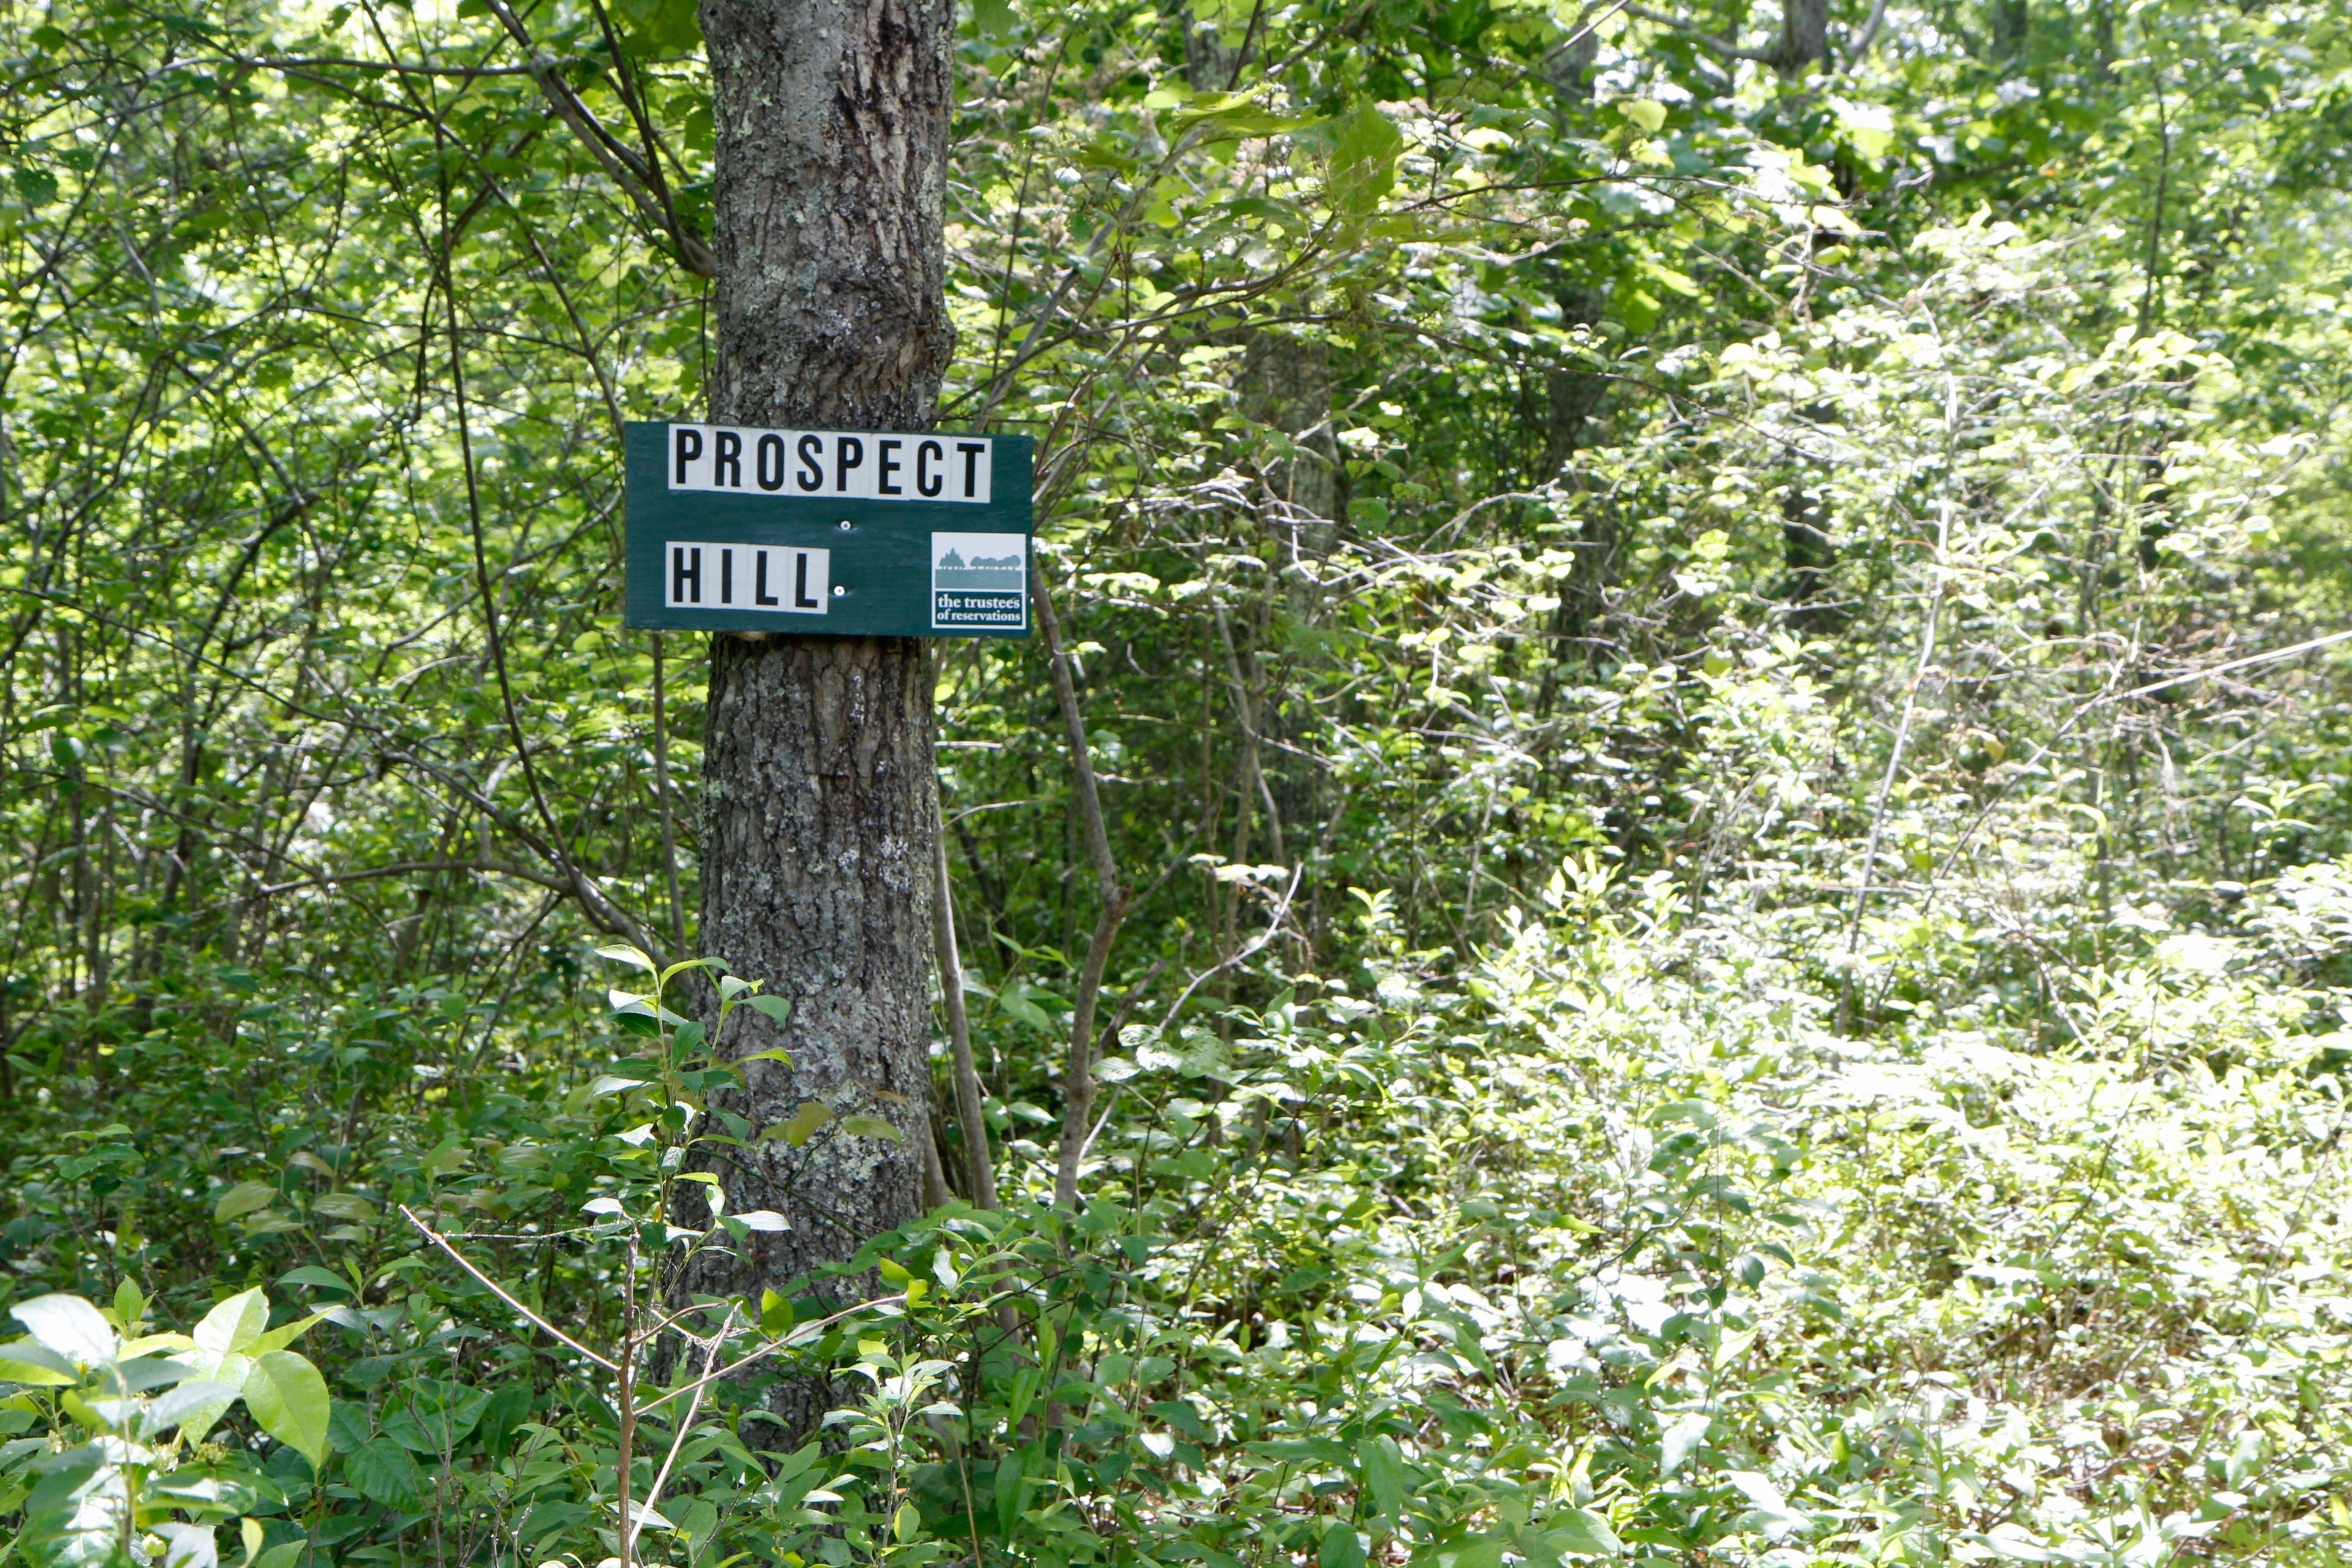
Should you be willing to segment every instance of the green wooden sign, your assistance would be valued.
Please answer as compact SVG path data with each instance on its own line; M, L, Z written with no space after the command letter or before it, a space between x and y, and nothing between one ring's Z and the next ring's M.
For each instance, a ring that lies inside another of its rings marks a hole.
M1030 633L1027 583L1032 518L1032 439L1025 437L771 430L721 426L633 422L625 426L626 625L638 627L833 635L1026 637Z

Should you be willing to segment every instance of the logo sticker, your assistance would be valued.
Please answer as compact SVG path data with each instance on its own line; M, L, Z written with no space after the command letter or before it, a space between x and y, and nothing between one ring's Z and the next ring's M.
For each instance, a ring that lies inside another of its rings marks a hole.
M933 532L931 538L932 626L936 630L975 628L1025 628L1027 605L1026 577L1026 535L1015 533Z

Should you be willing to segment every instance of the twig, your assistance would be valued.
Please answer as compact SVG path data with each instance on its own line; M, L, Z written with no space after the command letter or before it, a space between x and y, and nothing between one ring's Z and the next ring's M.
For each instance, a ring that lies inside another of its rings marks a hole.
M805 1341L813 1332L866 1310L906 1302L904 1292L876 1298L849 1307L826 1317L796 1325L785 1334L770 1341L723 1368L654 1399L635 1412L641 1418L679 1395L728 1377L780 1349Z
M935 892L934 931L937 963L949 1028L954 1092L959 1123L963 1136L965 1169L974 1207L992 1210L1000 1206L991 1152L989 1148L982 1089L974 1062L957 937L944 821L935 837Z
M727 1316L717 1331L704 1342L703 1378L694 1385L694 1394L683 1417L677 1424L668 1453L651 1484L636 1515L654 1511L699 1409L709 1384L710 1373L723 1342L734 1324L737 1308L730 1304ZM625 1562L632 1556L629 1547L635 1539L636 1518L623 1521L624 1544L621 1554Z
M593 1351L569 1336L495 1281L405 1205L400 1205L398 1211L429 1240L453 1258L458 1265L524 1318L569 1348L608 1371L620 1372L619 1363Z
M1276 935L1286 921L1290 905L1300 884L1304 869L1303 866L1293 869L1290 882L1265 930L1245 948L1195 976L1164 1016L1160 1028L1162 1033L1174 1022L1181 1008L1201 985L1216 975L1255 956Z
M1039 628L1048 650L1054 686L1067 733L1081 815L1097 874L1099 911L1081 973L1070 1026L1069 1055L1064 1085L1064 1110L1055 1186L1056 1205L1076 1207L1079 1167L1090 1124L1094 1089L1092 1057L1094 1018L1111 948L1128 903L1108 840L1083 717L1071 672L1071 658L1064 645L1042 567L1032 556L1031 577Z
M1919 689L1927 674L1937 642L1944 583L1943 563L1948 539L1951 504L1948 500L1940 509L1936 552L1931 566L1935 575L1914 674L1907 687L1895 739L1874 805L1860 883L1849 918L1844 947L1846 968L1840 1008L1840 1035L1850 1032L1854 986L1853 961L1872 885L1891 791L1902 763L1916 714Z

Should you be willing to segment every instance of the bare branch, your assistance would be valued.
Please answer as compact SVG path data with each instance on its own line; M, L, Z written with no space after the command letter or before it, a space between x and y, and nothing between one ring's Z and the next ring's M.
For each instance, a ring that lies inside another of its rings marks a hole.
M475 1266L467 1258L404 1204L398 1210L427 1239L452 1258L457 1264L525 1319L564 1345L600 1366L616 1373L620 1370L618 1363L589 1348L569 1336Z

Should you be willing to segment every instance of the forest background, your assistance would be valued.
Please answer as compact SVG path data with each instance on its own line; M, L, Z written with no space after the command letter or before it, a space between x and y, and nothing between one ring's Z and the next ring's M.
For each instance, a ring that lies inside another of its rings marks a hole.
M2344 1177L2352 528L2339 454L2352 376L2352 16L2328 0L1787 0L1785 8L1406 0L978 0L961 18L948 251L958 343L941 423L1036 436L1040 544L1123 885L1093 1100L1070 1118L1069 1011L1103 901L1045 651L999 641L940 646L940 795L990 1161L952 1112L944 997L935 1134L948 1201L848 1272L673 1322L660 1292L683 1251L738 1244L772 1216L675 1223L716 1064L628 953L694 953L701 642L620 626L618 421L701 416L709 358L710 107L695 15L677 0L14 5L0 9L0 816L10 918L0 936L0 1289L29 1337L0 1349L0 1497L15 1557L41 1564L635 1563L1421 1564L2339 1562L2352 1529L2352 1240ZM762 1136L793 1148L888 1131L815 1104ZM817 1437L766 1414L780 1379L839 1406ZM1053 1205L1066 1147L1084 1204Z

